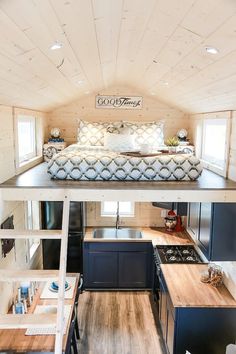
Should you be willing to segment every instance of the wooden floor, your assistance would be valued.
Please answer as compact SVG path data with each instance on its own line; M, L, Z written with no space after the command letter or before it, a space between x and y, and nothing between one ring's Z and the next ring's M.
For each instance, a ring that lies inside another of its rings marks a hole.
M160 337L157 331L152 312L148 292L85 292L80 296L79 303L79 325L81 334L81 338L78 345L79 353L88 354L164 354Z

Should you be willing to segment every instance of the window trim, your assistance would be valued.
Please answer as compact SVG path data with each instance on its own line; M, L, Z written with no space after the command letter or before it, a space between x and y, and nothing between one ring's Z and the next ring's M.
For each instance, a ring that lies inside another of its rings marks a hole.
M210 115L202 119L202 138L200 154L200 159L203 167L207 169L224 177L227 177L228 171L229 160L230 144L231 124L231 113L229 116L228 111L225 115L225 117L222 113L220 116L212 116ZM224 120L222 119L226 120L226 133L225 154L225 161L224 166L225 167L221 168L217 165L211 162L204 159L203 156L203 152L205 136L204 131L204 125L207 120Z
M18 154L19 166L20 168L23 164L24 165L33 159L37 157L37 136L36 132L37 128L37 124L36 117L32 115L27 115L29 116L23 115L18 115L17 118L17 135L19 136L18 131L18 126L19 122L28 122L33 123L33 132L34 138L33 136L34 142L33 151L25 155L26 159L21 159L23 158L19 156L19 138L18 139Z
M131 218L135 216L135 203L131 201L129 201L130 205L131 205L131 209L130 213L123 213L119 212L119 216L122 217L126 217ZM100 216L103 217L116 217L116 213L110 212L112 213L105 212L104 209L104 203L109 202L111 201L102 201L101 204L101 211ZM112 202L120 203L120 201L114 201Z
M16 175L17 175L25 171L43 161L43 155L42 151L43 143L43 125L42 118L39 113L35 111L31 111L19 108L14 107L13 109L14 121L14 136L15 158L15 171ZM35 117L35 124L36 146L36 156L27 161L24 162L20 164L19 160L18 137L18 116Z
M36 203L38 203L37 207L38 215L38 219L35 223L34 218L34 216L33 215L35 211L34 210L35 206L33 205L33 201L26 201L25 204L25 225L26 229L39 229L40 219L40 207L39 202ZM27 258L29 263L32 262L33 259L40 245L40 239L33 238L27 240ZM29 220L29 211L28 213L29 208L29 204L30 202L31 216L31 220Z

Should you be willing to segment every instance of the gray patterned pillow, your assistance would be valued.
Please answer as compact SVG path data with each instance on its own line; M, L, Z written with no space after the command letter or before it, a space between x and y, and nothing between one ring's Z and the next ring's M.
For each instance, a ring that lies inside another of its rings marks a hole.
M92 122L80 120L79 123L78 134L77 139L78 143L84 145L103 146L104 144L104 134L106 133L108 126L112 123L108 122Z
M158 122L157 121L151 122L130 122L127 121L123 122L124 126L130 129L131 134L135 134L135 143L140 146L142 144L148 144L151 146L156 147L160 146L164 144L164 138L163 127L164 123L162 121Z

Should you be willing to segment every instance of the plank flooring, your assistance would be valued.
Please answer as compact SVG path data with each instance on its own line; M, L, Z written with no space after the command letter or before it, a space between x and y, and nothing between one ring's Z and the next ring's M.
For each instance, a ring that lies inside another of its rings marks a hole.
M86 292L80 295L79 304L79 323L81 338L78 345L79 353L89 354L164 354L160 333L157 331L152 312L148 292Z

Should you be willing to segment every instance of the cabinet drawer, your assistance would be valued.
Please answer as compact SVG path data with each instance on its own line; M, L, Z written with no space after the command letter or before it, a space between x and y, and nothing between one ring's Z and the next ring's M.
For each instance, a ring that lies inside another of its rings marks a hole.
M85 250L94 251L107 251L111 252L124 251L130 252L128 251L141 252L150 250L152 246L152 242L120 242L112 241L110 242L84 242L84 246Z

